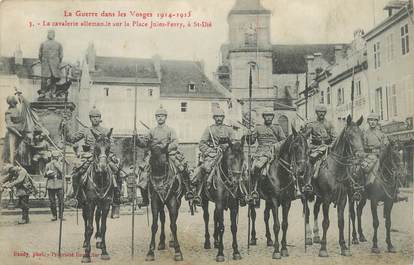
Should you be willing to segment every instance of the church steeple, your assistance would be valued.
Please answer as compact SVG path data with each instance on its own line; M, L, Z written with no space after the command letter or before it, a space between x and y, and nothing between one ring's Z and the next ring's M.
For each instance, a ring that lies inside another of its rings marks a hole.
M229 11L229 16L235 14L270 14L271 12L263 7L260 2L260 0L237 0L234 6L230 12Z

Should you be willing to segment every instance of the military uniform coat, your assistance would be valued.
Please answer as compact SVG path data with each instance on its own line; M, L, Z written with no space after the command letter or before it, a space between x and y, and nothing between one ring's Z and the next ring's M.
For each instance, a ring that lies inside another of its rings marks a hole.
M310 123L306 125L305 132L306 134L310 134L311 140L311 144L316 146L324 144L331 144L335 139L335 132L333 126L330 122L325 119L323 121L319 121L317 120Z
M45 176L43 177L47 178L46 184L46 188L49 189L62 189L63 187L63 166L61 162L55 160L51 160L46 166L45 171Z
M16 191L15 195L18 197L32 194L35 191L31 189L32 185L33 184L29 174L27 172L24 168L18 167L17 172L13 173L17 175L17 177L14 177L7 186L11 188L11 187L15 187Z
M63 57L63 50L62 45L58 42L54 40L47 40L40 44L39 53L39 59L41 62L41 77L50 77L52 76L60 79L61 75L59 67L62 61Z
M177 150L179 143L175 130L165 124L159 125L151 129L150 129L149 133L145 136L144 140L138 140L138 145L143 148L149 148L151 151L156 145L164 149L168 144L168 152L172 152Z
M232 128L226 125L215 125L215 124L206 128L200 140L199 145L200 152L204 155L208 154L210 152L215 152L214 147L222 144L226 144L233 143L235 140L235 136L234 132Z
M255 127L253 132L248 138L249 143L254 144L257 140L258 146L256 150L255 156L269 156L273 145L281 141L287 139L281 126L277 124L272 124L270 125L259 125Z
M364 147L365 152L372 153L377 153L388 144L388 140L386 136L383 132L376 128L373 129L369 128L368 129L364 131L363 141Z

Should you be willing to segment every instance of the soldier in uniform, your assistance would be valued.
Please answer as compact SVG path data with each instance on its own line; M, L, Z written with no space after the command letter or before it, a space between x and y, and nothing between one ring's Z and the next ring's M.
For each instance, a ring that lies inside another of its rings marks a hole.
M57 213L56 196L58 201L59 209L59 218L63 218L63 208L62 206L64 193L63 195L63 165L61 161L59 161L59 151L52 151L52 160L46 165L44 178L47 178L46 184L46 188L48 193L52 215L51 221L56 221L58 217L57 218Z
M14 165L16 150L22 137L23 137L21 133L23 122L23 118L22 120L21 114L17 107L17 101L16 97L11 95L7 97L7 104L9 105L8 109L5 113L5 122L7 130L5 140L3 151L3 161Z
M32 156L33 161L37 162L38 167L39 171L40 174L43 175L45 171L45 166L48 161L49 161L51 153L49 150L49 144L47 140L45 138L45 134L41 132L36 136L34 138L35 144L31 147L34 149L34 153L33 158Z
M73 134L70 133L67 127L63 123L63 127L66 132L67 141L71 143L76 143L83 139L84 140L83 151L80 156L81 160L80 163L73 168L72 179L73 191L75 194L67 196L72 197L76 194L78 202L81 198L78 189L81 178L88 168L93 158L93 149L95 142L95 138L92 132L99 135L103 134L107 135L110 131L106 128L100 126L101 121L101 114L99 110L94 107L89 113L89 116L92 126L88 128L84 128ZM122 180L120 174L121 173L120 162L112 152L109 156L109 166L114 174L115 179L114 182L115 188L111 216L113 218L119 218L119 211L121 200L121 196Z
M149 166L149 162L151 154L151 150L155 147L158 147L168 152L168 159L172 162L179 172L186 189L185 197L187 200L192 199L193 195L190 188L189 179L190 175L187 163L186 163L183 155L178 150L179 142L175 130L165 124L168 114L164 108L160 107L155 113L155 117L157 122L157 126L151 129L147 135L138 135L137 141L137 145L142 148L149 148L144 158L144 163L141 167L141 173L138 185L141 191L142 201L141 206L146 206L149 204L148 193Z
M314 164L314 177L317 173L319 168L319 163L316 162L321 160L320 159L327 151L329 146L332 145L336 137L335 132L333 126L330 122L326 120L325 115L326 117L327 110L326 106L322 105L316 105L315 110L317 116L316 120L307 124L304 129L304 134L310 136L310 151L311 149L310 157L310 161L313 166Z
M196 204L201 204L201 194L203 183L202 178L207 178L207 186L211 185L212 178L211 174L213 167L221 160L221 155L225 152L229 145L234 143L235 137L233 129L223 123L225 116L224 111L220 108L214 108L212 113L215 124L207 127L201 137L199 144L199 148L201 155L201 160L200 166L195 169L192 182L197 185L197 191L193 202Z
M367 178L366 185L370 185L374 182L376 173L377 173L379 166L379 160L380 154L389 143L388 139L384 133L378 128L379 115L375 113L369 113L367 120L369 126L364 132L363 145L364 143L364 150L367 155L365 160L363 164L363 169L367 174ZM409 199L407 197L400 195L398 190L394 199L396 202Z
M18 207L22 209L22 216L20 220L19 218L18 224L25 224L29 223L29 198L30 194L37 193L32 179L25 169L19 166L15 166L8 164L3 168L3 173L8 174L1 188L2 189L7 188L11 189L11 188L15 187L16 192L15 193L18 199Z
M279 124L273 124L275 114L272 108L266 108L262 114L264 120L264 124L256 126L250 133L247 138L250 145L254 144L257 140L258 144L255 154L253 158L252 167L252 172L255 177L254 180L252 193L250 195L252 200L259 200L259 195L257 192L257 180L260 175L266 176L268 172L268 168L269 164L278 153L278 151L281 145L286 138L286 137L282 128ZM274 150L276 154L273 153Z
M39 98L44 98L47 92L50 92L50 98L54 97L56 88L56 82L60 80L61 76L59 66L62 61L63 57L63 50L62 45L58 42L54 40L55 36L55 30L49 30L47 36L47 40L41 43L39 50L39 59L41 62L41 90L37 92L39 93ZM51 91L48 91L48 78L50 81L50 85Z

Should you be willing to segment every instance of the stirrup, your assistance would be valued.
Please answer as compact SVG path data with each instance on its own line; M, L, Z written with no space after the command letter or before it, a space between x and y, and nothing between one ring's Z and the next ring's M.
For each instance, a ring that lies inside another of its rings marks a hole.
M260 199L259 193L255 190L253 190L250 195L251 199L251 200L255 200L253 201L258 200Z
M194 199L194 195L192 191L189 191L185 193L185 200L189 201L190 200Z
M201 206L202 199L201 198L199 195L195 195L197 196L194 196L193 200L193 204L197 206Z

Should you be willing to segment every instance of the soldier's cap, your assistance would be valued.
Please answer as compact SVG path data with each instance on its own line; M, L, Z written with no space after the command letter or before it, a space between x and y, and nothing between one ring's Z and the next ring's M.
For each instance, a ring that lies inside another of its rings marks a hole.
M9 163L6 163L3 167L1 171L1 175L6 175L10 173L10 172L16 167Z
M11 95L9 95L6 100L7 104L17 104L17 98L16 100L15 96Z
M267 115L272 115L274 116L275 114L273 108L268 107L267 109L266 107L262 113L262 116Z
M91 117L101 117L101 113L95 106L90 110L89 115Z
M225 116L225 115L224 111L220 108L219 107L215 107L214 109L213 107L212 114L213 118L215 116Z
M380 118L378 114L373 112L368 115L367 120L375 120L379 121L379 117Z
M320 104L315 107L315 112L327 112L327 109L325 105Z
M155 116L159 115L163 115L167 116L168 114L167 110L165 109L161 106L160 107L160 108L156 110L155 115Z

